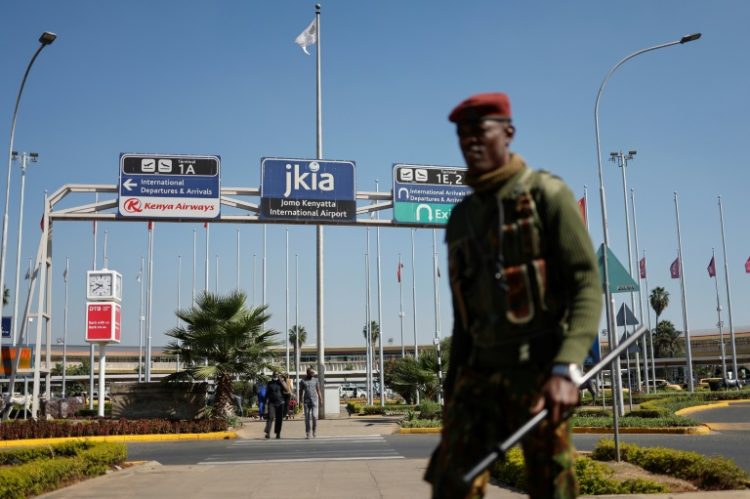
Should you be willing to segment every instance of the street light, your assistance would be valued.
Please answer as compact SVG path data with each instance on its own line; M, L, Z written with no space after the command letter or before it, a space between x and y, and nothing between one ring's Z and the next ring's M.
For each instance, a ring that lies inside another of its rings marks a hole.
M15 104L12 120L9 149L6 185L5 202L3 214L2 235L2 241L0 244L0 293L3 293L5 288L5 267L7 252L8 213L9 209L10 185L12 167L14 146L15 130L19 106L24 87L32 66L42 49L56 40L56 34L49 32L44 32L39 39L40 46L36 50L28 64L21 83Z
M20 270L22 247L22 235L24 210L25 180L26 172L29 162L36 163L38 160L38 153L33 152L29 153L21 153L21 179L19 209L19 217L17 238L16 270L14 292L14 300L12 338L12 343L14 347L18 339L18 307L20 283ZM18 155L14 150L12 156L15 160ZM31 282L32 275L27 276Z
M603 232L603 273L607 326L609 333L610 348L615 348L617 340L614 325L614 312L611 301L612 297L610 286L608 257L609 240L606 202L601 155L599 120L599 104L604 89L609 79L617 69L632 58L647 52L693 41L701 37L700 32L682 37L678 40L645 48L632 53L621 60L609 70L601 84L596 97L594 115L595 123L596 153ZM614 388L618 390L621 396L620 362L619 357L614 361L616 372L615 380L617 384ZM617 406L622 407L622 401L614 398L615 402L614 416L616 425L620 414ZM616 453L619 458L619 442L615 437ZM617 431L614 436L617 437Z

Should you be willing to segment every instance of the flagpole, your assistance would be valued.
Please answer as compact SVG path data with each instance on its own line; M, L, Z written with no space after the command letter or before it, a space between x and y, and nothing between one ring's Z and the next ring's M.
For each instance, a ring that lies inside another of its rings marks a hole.
M205 247L205 274L204 289L204 293L208 293L209 279L209 270L210 266L209 259L209 246L210 226L208 222L204 222L204 226L206 230Z
M255 308L256 305L255 287L256 271L256 259L257 255L253 252L253 257L252 278L252 303Z
M220 258L218 254L216 254L215 257L215 288L215 292L218 296L219 292L219 270Z
M152 322L153 302L153 251L154 225L151 221L148 224L148 266L147 270L148 276L148 295L146 321L146 347L145 370L145 376L146 382L151 382L151 357Z
M379 333L378 337L379 351L379 377L380 397L381 407L385 407L384 361L383 342L384 336L382 322L382 296L381 287L382 283L381 274L381 262L380 239L380 226L376 227L376 253L377 289L378 323ZM376 192L379 192L379 183L376 179ZM376 218L379 219L379 212L376 212Z
M266 287L267 279L267 226L265 223L263 226L263 233L262 242L263 246L262 265L262 304L265 305L268 303L266 293L267 285Z
M587 232L590 232L589 215L588 200L588 196L587 187L588 186L584 185L584 208L585 222L587 230Z
M712 247L712 258L709 266L709 270L712 270L713 276L715 284L717 311L717 324L720 340L720 350L722 365L722 373L724 380L727 380L727 374L724 339L723 330L722 326L723 326L721 315L722 307L721 309L717 272L716 274L715 255L715 249Z
M442 382L441 359L440 336L440 320L439 315L440 307L439 303L438 264L437 239L437 229L433 229L433 275L434 297L435 319L435 324L434 343L436 351L437 368L438 384L439 388L438 395L438 403L442 403Z
M104 232L103 243L103 268L108 268L108 231L106 228Z
M405 315L403 309L403 286L401 274L401 270L403 266L401 259L401 255L399 252L398 267L398 276L400 308L399 309L400 326L401 346L401 357L404 358L405 356L404 331L404 317Z
M732 305L730 287L730 282L728 272L728 268L726 247L724 225L723 206L721 196L718 196L718 203L720 216L724 267L727 301L727 308L732 351L733 371L735 379L738 379L737 353L735 339L735 333L733 324Z
M192 287L191 302L191 306L195 304L196 288L196 253L197 233L196 229L193 229L193 242L192 275Z
M69 257L66 257L66 264L64 274L64 311L63 344L62 380L62 398L66 399L66 382L67 360L67 346L68 324L68 285L69 263Z
M300 374L299 370L300 350L299 336L300 332L299 319L299 303L298 299L299 295L298 254L295 254L295 373L296 381L295 379L297 398L299 401L300 389Z
M411 231L412 253L412 287L413 309L414 343L414 358L417 362L419 357L418 348L417 316L416 295L416 278L415 255L415 230L413 227ZM420 396L418 387L416 387L416 403L420 404Z
M643 356L643 369L646 391L646 393L650 393L649 383L650 381L649 377L648 346L648 336L645 334L639 342L642 346ZM635 251L636 261L640 252L637 228L637 224L635 204L635 197L634 190L630 188L633 222ZM641 321L641 325L643 325L643 295L639 280L638 300L639 306L639 314ZM638 266L639 279L640 277L640 264Z
M143 381L142 375L143 373L143 352L144 330L144 276L144 257L141 258L140 270L138 276L138 280L140 284L140 297L139 320L139 346L138 369L138 381L139 383Z
M89 372L89 411L94 409L93 393L94 391L94 373L95 351L94 343L90 343L89 348L90 374ZM92 270L97 270L97 221L93 220L93 249ZM99 195L96 192L95 197L95 204L98 204Z
M654 384L653 388L656 393L656 382L655 361L655 357L653 341L653 333L651 321L651 317L649 305L649 293L648 276L647 278L648 272L646 272L646 276L644 279L647 292L646 301L647 307L646 314L648 326L648 331L650 347L651 365L651 369L652 379ZM646 264L646 253L643 249L643 254L644 264Z
M289 332L289 233L287 227L286 232L285 259L285 333L286 355L286 373L289 374L290 370L290 355Z
M366 231L365 271L365 284L366 288L365 296L366 300L365 307L365 319L366 359L367 363L366 370L366 381L367 401L368 405L372 405L372 347L371 337L372 333L371 322L370 297L370 266L369 253L370 235L369 228Z
M240 231L241 230L237 229L236 236L236 290L239 291L240 289Z
M178 255L177 281L177 307L178 313L181 309L181 277L182 259L181 255ZM178 352L176 359L176 371L180 371L180 357ZM179 316L178 315L176 322L177 327L179 328L181 323Z
M688 390L694 393L694 383L692 369L692 358L690 334L688 322L688 314L686 298L686 290L682 251L682 246L680 224L678 201L678 194L674 191L674 199L676 219L678 244L678 267L680 271L681 294L683 313L683 319L687 357L686 373Z
M317 349L319 381L321 392L325 395L325 373L324 323L324 288L323 284L324 270L324 237L323 226L318 224L316 228L316 246L317 274L316 278L317 296ZM323 159L322 99L321 58L322 35L320 22L321 14L321 5L316 3L316 33L317 37L316 50L316 133L317 159ZM320 414L320 419L325 419L326 409L325 397L323 397Z

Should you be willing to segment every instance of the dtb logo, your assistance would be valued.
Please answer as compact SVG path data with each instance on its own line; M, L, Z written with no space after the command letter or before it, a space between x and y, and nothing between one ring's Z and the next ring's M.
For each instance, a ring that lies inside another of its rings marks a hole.
M292 192L307 191L326 191L330 192L334 190L334 176L330 173L319 173L320 166L318 162L312 160L306 168L307 171L303 171L299 164L290 164L288 162L285 166L285 187L284 198L289 197Z

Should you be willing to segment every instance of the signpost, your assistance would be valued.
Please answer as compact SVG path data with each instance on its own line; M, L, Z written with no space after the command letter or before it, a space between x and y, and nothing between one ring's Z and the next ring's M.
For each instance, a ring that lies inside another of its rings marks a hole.
M220 156L141 154L126 153L120 155L119 196L119 216L129 218L139 218L215 219L220 217Z
M2 316L1 323L2 334L2 338L11 338L11 334L12 318L11 316Z
M471 188L464 184L467 168L403 164L393 164L393 203L394 223L421 223L437 225L445 225L454 206L465 196L471 192Z
M356 220L355 163L351 161L307 159L261 158L261 193L260 220L284 220L301 222L332 223Z

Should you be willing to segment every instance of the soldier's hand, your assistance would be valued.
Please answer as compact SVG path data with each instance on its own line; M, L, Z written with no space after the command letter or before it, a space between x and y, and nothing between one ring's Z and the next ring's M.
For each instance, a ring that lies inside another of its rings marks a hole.
M567 415L568 411L572 409L578 404L579 396L579 391L577 386L573 382L562 376L552 375L545 383L542 388L542 394L538 401L532 408L532 413L535 414L539 412L546 406L549 412L548 419L554 428L561 423Z

